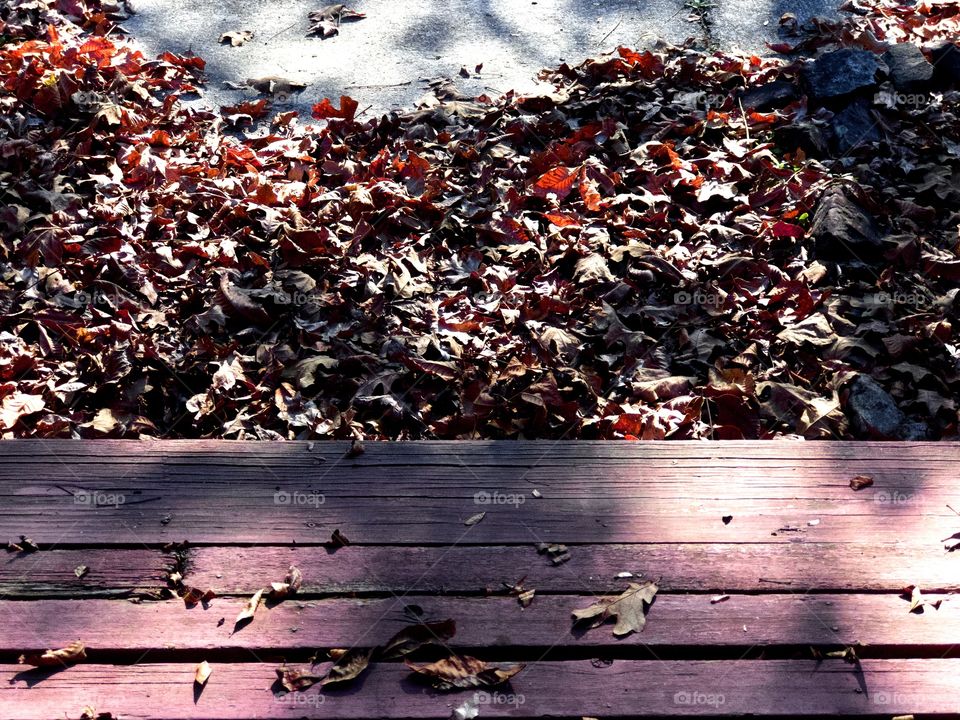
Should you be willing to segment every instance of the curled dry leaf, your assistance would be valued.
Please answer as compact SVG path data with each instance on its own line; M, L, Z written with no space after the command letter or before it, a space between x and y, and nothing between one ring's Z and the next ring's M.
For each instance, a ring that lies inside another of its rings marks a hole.
M901 592L901 597L910 601L908 612L918 614L923 613L925 607L931 607L936 610L939 609L942 603L942 599L932 600L927 600L922 594L920 587L916 585L908 585Z
M201 686L205 685L211 674L212 670L208 662L204 660L196 666L194 677L194 682Z
M852 490L857 491L872 486L874 483L873 477L869 475L858 475L850 479L849 484Z
M300 570L295 566L291 565L285 578L282 583L272 582L267 594L268 599L272 601L280 601L298 592L302 584L302 575Z
M710 598L710 604L716 604L720 603L725 602L731 598L728 594L722 594L720 595L716 595Z
M51 667L68 665L86 659L85 645L79 641L74 641L62 649L54 650L48 650L41 654L25 654L20 656L18 662L36 667Z
M183 599L185 606L189 608L201 603L205 604L216 597L216 593L211 589L203 590L199 588L190 586L185 586L181 588L181 598Z
M464 521L464 525L469 527L475 525L484 519L486 512L481 512L471 516Z
M407 667L416 673L428 679L434 688L445 691L466 689L478 687L492 687L507 681L521 671L526 666L522 664L512 665L504 668L493 666L481 660L468 656L455 656L451 655L435 662L420 664L405 660Z
M456 625L454 620L449 619L430 623L418 623L406 627L397 633L378 650L378 657L385 660L394 659L408 655L424 645L436 643L444 643L450 640L456 633Z
M363 441L358 438L354 438L351 442L350 448L348 449L347 456L349 458L354 458L362 455L365 451L365 446Z
M286 690L290 692L297 692L302 691L323 680L323 676L316 674L309 670L283 665L276 669L278 679Z
M654 599L659 588L656 582L648 581L641 584L629 583L628 589L616 598L606 598L586 608L573 610L574 623L588 622L591 628L598 627L609 619L615 617L617 621L613 630L614 635L620 637L643 629L647 612Z
M327 542L327 546L333 549L338 549L350 545L350 541L339 529L335 529L331 535L331 539Z
M339 652L336 661L321 681L321 686L352 681L367 669L373 653L373 649L355 648L344 652Z
M75 568L74 572L77 578L80 579L84 578L89 572L89 567L85 565L80 565Z
M256 611L260 604L264 590L260 589L251 597L245 606L238 615L235 621L235 626L242 625L252 620Z

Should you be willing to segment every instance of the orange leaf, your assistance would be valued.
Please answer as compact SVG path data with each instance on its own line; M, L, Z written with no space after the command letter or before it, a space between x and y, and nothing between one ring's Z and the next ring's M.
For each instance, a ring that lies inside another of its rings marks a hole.
M579 169L574 169L558 166L540 176L533 186L533 194L539 197L545 197L550 194L554 194L561 201L567 197L572 190L579 174Z

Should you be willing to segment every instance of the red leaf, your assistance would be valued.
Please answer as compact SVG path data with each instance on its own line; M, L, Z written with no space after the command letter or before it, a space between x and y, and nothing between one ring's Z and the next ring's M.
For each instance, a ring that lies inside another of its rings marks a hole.
M805 234L804 230L801 226L782 221L777 221L772 227L773 234L778 237L803 238Z
M336 118L343 119L349 122L353 122L359 103L348 96L343 95L340 99L340 108L335 108L329 99L325 98L319 103L312 106L312 114L315 119L323 119Z

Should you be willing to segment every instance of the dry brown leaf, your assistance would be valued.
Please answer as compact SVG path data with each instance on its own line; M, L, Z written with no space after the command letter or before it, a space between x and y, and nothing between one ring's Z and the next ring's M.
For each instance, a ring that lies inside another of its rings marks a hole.
M857 491L872 486L874 483L873 477L868 475L858 475L850 479L849 484L852 490Z
M44 667L65 666L86 659L85 645L79 641L74 641L62 649L54 650L48 650L41 654L25 654L20 656L18 662L36 667Z
M456 633L456 623L451 619L428 623L419 623L406 627L397 633L380 648L378 655L380 659L395 659L406 655L427 644L438 643L442 644L451 639Z
M331 540L326 544L330 547L336 549L350 545L350 540L344 535L343 535L339 529L335 529L331 535Z
M641 584L629 583L628 589L617 598L606 598L586 608L573 610L574 623L589 621L591 629L597 627L613 616L617 619L613 632L615 636L623 636L643 629L647 612L654 599L659 588L655 582L647 581Z
M267 597L272 601L280 601L298 592L302 584L302 575L300 570L295 566L291 565L282 583L275 582L271 583Z
M235 621L235 626L243 624L252 620L256 611L260 604L264 590L260 589L250 598L243 610L238 615Z
M212 672L212 669L207 661L204 660L196 666L194 677L194 682L201 686L205 685Z
M317 675L307 670L283 665L276 669L277 676L283 687L290 692L296 692L304 690L323 680L323 676Z
M456 690L477 687L492 687L507 681L521 671L526 665L518 664L503 668L492 666L481 660L468 656L455 656L451 655L435 662L420 664L405 660L405 664L414 672L429 679L434 688L441 690Z
M218 42L222 44L229 42L232 47L238 47L243 45L254 37L254 32L247 30L232 30L221 34Z
M910 600L910 605L908 612L921 614L925 607L931 607L935 609L939 609L942 603L941 599L931 601L926 599L922 594L920 587L916 585L909 585L904 588L901 593L902 598Z
M321 686L351 681L364 672L367 668L373 653L373 649L354 648L340 654L336 661L321 681Z
M89 567L84 565L80 565L75 568L74 572L77 578L81 579L86 576L89 572Z
M354 458L362 455L365 451L365 444L360 438L354 438L351 442L350 448L348 449L347 456L349 458Z

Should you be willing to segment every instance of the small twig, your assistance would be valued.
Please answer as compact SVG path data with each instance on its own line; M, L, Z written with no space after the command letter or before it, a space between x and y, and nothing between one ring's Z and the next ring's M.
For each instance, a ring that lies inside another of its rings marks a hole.
M775 584L788 585L792 585L792 581L782 581L770 579L763 578L759 578L757 582L762 582Z
M360 85L351 85L343 86L347 89L377 89L397 87L408 86L413 82L411 81L407 81L391 84L382 84Z
M737 101L740 108L744 123L747 143L751 142L750 141L750 137L749 126L748 122L742 102L742 99L738 97Z
M264 41L264 45L270 42L277 37L282 34L294 27L299 22L295 22L282 29Z
M960 516L960 512L959 512L955 509L949 504L946 504L946 507L952 511L959 516Z
M612 29L597 43L597 47L599 47L618 29L622 22L622 18L620 18Z

